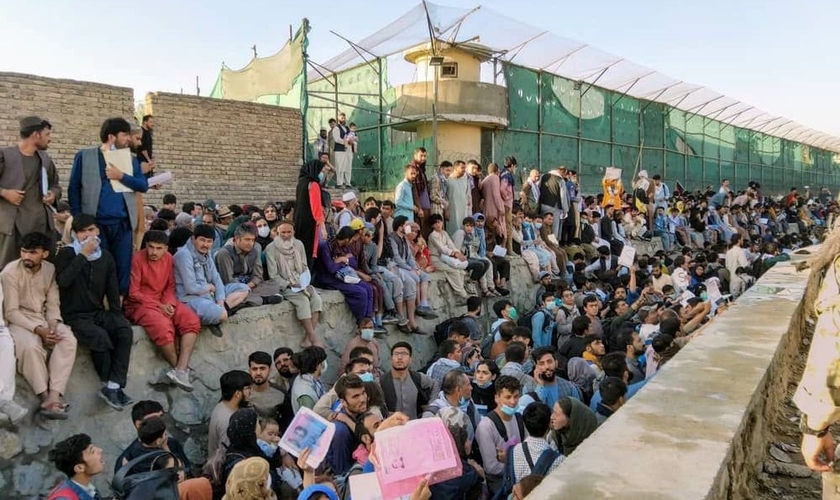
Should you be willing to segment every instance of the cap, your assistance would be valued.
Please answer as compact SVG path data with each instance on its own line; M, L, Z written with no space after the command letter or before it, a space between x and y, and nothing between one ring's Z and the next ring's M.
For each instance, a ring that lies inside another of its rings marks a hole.
M365 231L370 234L374 234L375 232L375 227L372 223L366 222L365 221L364 227Z
M217 206L215 201L211 199L207 199L203 204L205 210L213 211L214 213L217 209Z
M343 194L342 199L345 203L347 203L357 199L356 193L352 192L347 192Z
M485 215L479 212L478 213L474 213L472 217L473 217L474 220L485 219Z
M68 202L64 201L59 201L57 204L56 208L57 212L61 212L70 211L71 208Z
M538 281L540 281L546 278L552 277L551 276L551 274L545 271L542 271L538 276Z
M20 125L20 131L22 132L25 130L33 128L37 128L49 123L41 118L37 116L28 116L21 119L19 123Z
M217 215L220 219L228 217L233 216L233 213L228 206L223 206L218 209Z
M362 219L358 218L354 218L351 222L349 226L352 230L357 231L362 229L366 226Z

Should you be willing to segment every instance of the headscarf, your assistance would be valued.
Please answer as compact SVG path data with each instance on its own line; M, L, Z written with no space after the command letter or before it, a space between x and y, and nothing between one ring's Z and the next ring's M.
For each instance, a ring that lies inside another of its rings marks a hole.
M182 500L212 500L212 487L208 478L204 477L199 477L197 478L188 479L178 484L179 495Z
M281 274L285 279L291 283L300 283L300 275L307 270L306 262L301 259L301 256L296 249L296 238L293 236L288 242L278 235L271 244L279 251L282 258L278 259L281 270Z
M242 224L250 221L250 217L246 215L241 215L236 217L233 222L229 225L227 230L224 236L225 241L226 241L233 237L237 228Z
M315 484L317 485L312 485L306 488L298 495L297 500L309 500L316 497L318 495L322 494L327 496L329 500L338 500L338 497L334 490L325 485L321 484Z
M577 386L587 399L591 398L594 391L594 385L597 375L587 361L580 357L574 357L568 361L567 368L568 379Z
M562 449L564 455L568 456L588 437L597 429L598 425L597 419L594 413L582 402L576 398L564 397L559 400L558 403L567 415L569 422L567 426L559 431L559 437L558 442Z
M237 411L231 416L227 430L227 436L230 443L227 448L227 453L236 453L248 456L262 456L262 453L257 444L257 434L256 430L258 421L258 416L256 411L252 408L245 408Z
M89 256L85 256L88 261L95 261L102 257L101 241L99 237L95 236L91 236L89 238L94 238L97 244L96 250ZM74 249L76 255L80 255L83 245L83 243L79 241L74 231L72 234L72 241L70 246Z
M325 165L319 160L313 160L304 164L300 169L296 191L296 207L294 213L294 225L297 238L303 243L308 266L311 267L313 262L313 253L317 244L315 239L317 230L316 223L310 204L309 185L313 182L319 186L322 206L328 207L331 201L328 192L321 187L319 176Z
M262 458L257 457L253 457L241 461L234 466L226 482L226 493L222 500L267 500L276 498L272 490L268 485L269 469L269 465L267 461Z

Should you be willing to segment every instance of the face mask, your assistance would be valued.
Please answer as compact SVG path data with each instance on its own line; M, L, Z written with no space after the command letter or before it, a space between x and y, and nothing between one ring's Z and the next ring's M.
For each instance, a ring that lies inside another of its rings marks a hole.
M480 384L476 383L477 387L481 388L482 389L486 389L490 387L490 386L493 382L492 380L488 380L487 382Z
M556 302L550 302L545 306L548 311L552 312L556 310L557 306Z
M267 226L262 226L258 228L258 235L261 237L266 237L268 236L270 232L270 228Z
M325 181L326 177L325 173L321 172L318 176L319 182L322 183Z
M459 406L462 408L460 409L464 409L468 407L469 400L463 397L462 396L459 400Z
M518 317L518 313L516 309L517 308L511 308L508 314L510 319L515 321Z
M328 368L328 362L325 360L323 363L323 365L321 371L322 374L326 372Z
M511 417L515 415L517 410L515 407L510 407L506 405L501 405L500 407L503 414L507 416L511 416Z
M705 292L702 292L700 296L703 301L707 301L708 299L708 293L704 291Z
M374 337L374 330L372 329L365 328L360 330L360 337L365 341L371 341Z
M359 375L359 377L362 381L367 383L374 382L374 375L370 372Z
M274 455L277 450L278 446L274 444L269 443L261 439L257 439L257 443L262 452L268 457L270 458Z
M411 233L411 226L406 225L405 227L404 225L404 233L407 235Z
M541 223L534 223L534 226L537 230L541 229L541 228L543 224Z

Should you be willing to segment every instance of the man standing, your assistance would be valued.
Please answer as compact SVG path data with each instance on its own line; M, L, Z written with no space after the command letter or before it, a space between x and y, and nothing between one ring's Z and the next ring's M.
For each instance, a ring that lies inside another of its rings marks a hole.
M420 147L415 149L412 160L409 164L417 170L417 174L413 182L414 205L419 208L415 221L420 224L422 237L427 238L431 231L431 227L429 223L429 218L431 211L431 201L429 193L429 184L426 171L427 153L426 148Z
M444 216L445 220L449 219L447 187L446 180L452 172L452 163L448 161L442 161L435 174L430 180L429 189L431 205L431 213L434 214L436 213Z
M262 351L257 351L250 354L248 358L249 373L253 381L249 400L260 416L280 421L281 417L280 412L286 397L284 392L269 382L269 378L273 361L271 355Z
M227 320L231 310L243 302L251 292L247 285L237 282L224 285L210 254L215 235L214 229L208 225L203 224L196 227L192 238L180 249L175 253L174 260L176 295L179 300L189 306L198 316L202 324L208 326L214 335L222 336L219 323Z
M296 315L306 333L302 346L316 345L320 347L325 346L316 333L319 317L323 307L321 298L312 285L303 286L302 277L309 279L310 275L302 242L294 238L294 227L289 221L279 223L278 236L266 249L266 265L269 279L277 283L284 298L294 306Z
M351 139L347 137L350 131L346 124L346 117L345 113L339 113L338 118L338 122L332 131L333 140L334 142L333 148L337 179L337 187L341 189L352 188L351 181L353 150Z
M55 266L45 260L49 257L52 241L48 235L35 232L23 236L20 258L7 264L0 274L5 295L2 311L8 322L9 330L15 342L15 351L19 370L35 393L41 398L40 414L47 419L67 419L66 406L62 400L75 360L77 341L70 329L62 323L59 302L59 291L55 279ZM52 351L47 363L47 348Z
M434 381L426 375L414 371L410 369L412 353L413 349L409 343L400 341L394 344L391 349L391 370L383 375L380 380L380 385L383 391L385 402L389 413L398 412L404 413L411 419L416 419L421 415L430 401L430 395L437 394L438 388Z
M133 400L123 390L126 384L133 338L131 326L122 313L119 287L117 282L116 267L113 257L99 246L99 229L95 218L91 215L82 213L75 217L72 225L73 243L60 251L57 256L56 269L56 279L59 289L61 312L65 322L72 330L80 345L90 350L95 369L104 386L98 394L112 409L122 411L124 406L132 404ZM107 298L108 310L104 309Z
M525 439L526 434L522 417L517 412L522 387L520 383L515 377L500 375L495 381L495 398L496 408L480 421L476 430L476 440L482 458L482 462L486 475L486 479L491 495L498 491L502 486L508 447Z
M354 431L340 418L335 420L335 432L325 459L333 473L337 476L343 476L347 474L354 463L353 454L359 443L356 439ZM341 413L347 416L351 421L356 422L358 417L366 412L368 408L368 400L364 382L359 376L351 373L339 379L335 386L335 391L341 403Z
M417 169L409 164L404 168L404 178L396 187L394 200L395 206L394 217L404 216L409 221L416 221L415 215L418 219L423 212L417 204L416 206L413 194L413 185L418 175Z
M466 164L461 161L456 161L452 173L447 179L447 190L449 206L449 221L447 225L447 231L452 234L459 229L463 219L473 214L473 207L470 184L470 179L468 179L466 172ZM475 180L476 184L480 181Z
M138 156L141 163L148 163L150 167L150 171L154 169L153 152L153 140L154 118L152 115L144 115L142 118L142 135L141 144L138 152Z
M149 337L155 344L171 367L165 375L169 382L190 392L194 389L189 380L189 361L201 327L199 318L189 307L177 300L175 293L175 280L173 266L173 258L168 251L168 238L163 231L149 231L146 236L146 248L135 253L132 260L131 276L129 293L124 304L127 318L132 322L143 327ZM176 337L181 338L176 351Z
M49 459L67 478L51 491L48 500L95 500L100 498L98 491L92 483L93 478L104 471L104 460L102 454L102 449L92 444L91 438L85 434L76 434L56 444L54 448L49 452Z
M102 241L102 249L112 254L116 267L120 295L124 295L128 292L130 277L130 269L133 247L133 228L137 227L139 217L135 192L144 193L149 189L138 158L132 158L133 168L131 176L112 165L106 163L103 152L111 150L128 148L132 126L123 118L109 118L103 124L100 131L101 146L81 149L75 156L69 183L68 196L74 218L82 213L94 215ZM117 193L111 185L112 180L118 181L132 191L123 193Z
M505 164L505 169L501 176L501 196L504 206L504 221L505 231L504 246L509 254L513 254L512 241L512 211L513 207L515 183L514 179L516 174L516 160L512 157L507 157Z
M238 409L248 407L250 403L250 397L253 381L249 373L241 370L233 370L223 374L220 378L221 401L215 406L211 413L208 431L208 457L213 458L219 448L223 448L229 444L227 430L230 418Z
M54 230L54 218L48 208L61 198L61 190L55 165L46 151L51 141L51 123L33 115L20 120L20 140L17 145L0 150L0 268L19 257L20 242L23 235L32 232L49 233Z
M260 246L256 243L257 229L253 223L248 222L240 225L235 231L232 244L225 245L215 256L215 260L218 271L223 283L227 286L231 284L245 284L250 291L245 301L255 306L281 303L282 299L280 292L280 286L273 280L268 281L264 280L261 250Z
M566 181L564 177L566 171L566 167L561 166L542 176L540 182L540 208L542 213L550 213L554 214L554 218L552 232L556 237L558 242L562 241L562 227L570 209L570 199Z

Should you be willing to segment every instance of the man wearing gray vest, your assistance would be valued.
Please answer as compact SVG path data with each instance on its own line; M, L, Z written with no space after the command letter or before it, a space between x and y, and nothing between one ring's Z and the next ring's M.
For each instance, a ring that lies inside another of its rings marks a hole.
M128 293L131 261L133 249L133 233L138 224L138 215L136 193L145 193L148 189L148 184L138 160L134 156L132 175L125 174L119 169L111 165L107 165L102 151L129 148L131 127L128 121L119 117L106 119L100 130L101 146L81 149L75 156L70 177L68 195L72 215L75 217L82 213L95 215L100 232L101 247L109 252L115 260L120 293L122 297ZM132 192L120 193L115 192L111 184L111 180L119 181Z
M20 120L20 140L18 144L0 150L0 268L19 257L21 236L33 232L51 234L54 229L54 218L49 206L54 204L62 196L58 177L54 163L46 152L51 140L51 124L47 121L31 115Z

